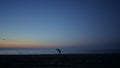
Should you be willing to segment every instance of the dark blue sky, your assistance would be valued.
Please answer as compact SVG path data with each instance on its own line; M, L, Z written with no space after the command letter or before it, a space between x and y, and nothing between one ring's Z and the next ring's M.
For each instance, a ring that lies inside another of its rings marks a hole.
M18 45L20 43L19 41L25 41L26 43L30 42L39 43L47 43L47 46L49 46L49 44L57 44L54 46L58 46L62 45L64 46L69 45L77 47L85 45L93 45L95 44L95 48L97 43L98 44L104 48L107 45L113 43L111 44L116 44L118 45L120 41L120 1L118 0L0 0L0 35L1 43L6 45L5 43L12 43L8 41L10 41L14 44L15 42L12 41L16 41ZM109 48L111 48L115 47L116 48L119 46L113 46ZM2 37L3 38L5 38L4 43L3 43ZM0 46L3 47L10 47L8 46ZM89 46L88 47L85 48L89 48ZM108 48L110 47L108 46L107 46ZM104 47L103 45L104 43Z

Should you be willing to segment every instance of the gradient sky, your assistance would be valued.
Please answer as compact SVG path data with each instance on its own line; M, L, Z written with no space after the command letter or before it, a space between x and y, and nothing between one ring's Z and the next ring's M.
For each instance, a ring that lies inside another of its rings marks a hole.
M85 48L90 48L90 45L95 45L93 46L97 47L96 44L98 44L104 48L106 43L107 44L116 44L118 45L120 41L120 1L118 0L0 0L0 48L8 48L19 47L17 48L24 47L48 47L71 46L75 46L75 48L77 48L84 45L89 45ZM109 48L118 48L118 46L110 46L112 47L106 46ZM120 45L119 48L120 50Z

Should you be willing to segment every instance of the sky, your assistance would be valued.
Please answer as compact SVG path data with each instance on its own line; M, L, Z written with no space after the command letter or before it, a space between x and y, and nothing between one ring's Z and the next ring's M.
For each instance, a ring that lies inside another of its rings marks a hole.
M118 0L0 0L0 49L5 48L49 48L59 48L66 49L66 51L71 52L79 53L81 48L82 49L120 49L120 1Z

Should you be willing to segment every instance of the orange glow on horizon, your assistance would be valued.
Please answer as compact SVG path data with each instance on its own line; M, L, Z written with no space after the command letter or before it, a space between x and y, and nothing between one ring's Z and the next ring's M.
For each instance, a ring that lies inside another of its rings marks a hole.
M93 44L93 45L99 43L96 41L97 42L93 41L88 41L84 42L86 41L82 42L66 42L62 43L64 42L60 43L56 43L44 42L39 42L25 41L19 41L5 40L0 40L0 48L43 48L56 47L70 46L76 45L74 46L78 45L83 46Z
M28 48L41 47L46 47L53 46L53 44L40 42L41 43L36 42L24 41L0 41L0 48Z
M0 48L42 48L46 47L44 48L51 47L56 47L61 46L59 47L63 46L67 46L71 44L69 43L70 44L66 43L53 43L43 42L39 42L25 41L16 41L4 40L0 40Z

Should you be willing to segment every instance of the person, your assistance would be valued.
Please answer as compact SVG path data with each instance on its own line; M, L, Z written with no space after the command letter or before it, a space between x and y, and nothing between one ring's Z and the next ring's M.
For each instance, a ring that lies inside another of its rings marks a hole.
M4 40L5 40L5 38L1 39Z
M56 50L58 51L58 54L61 54L61 50L57 48Z
M57 51L55 63L60 64L61 64L61 50L57 48L56 51Z

